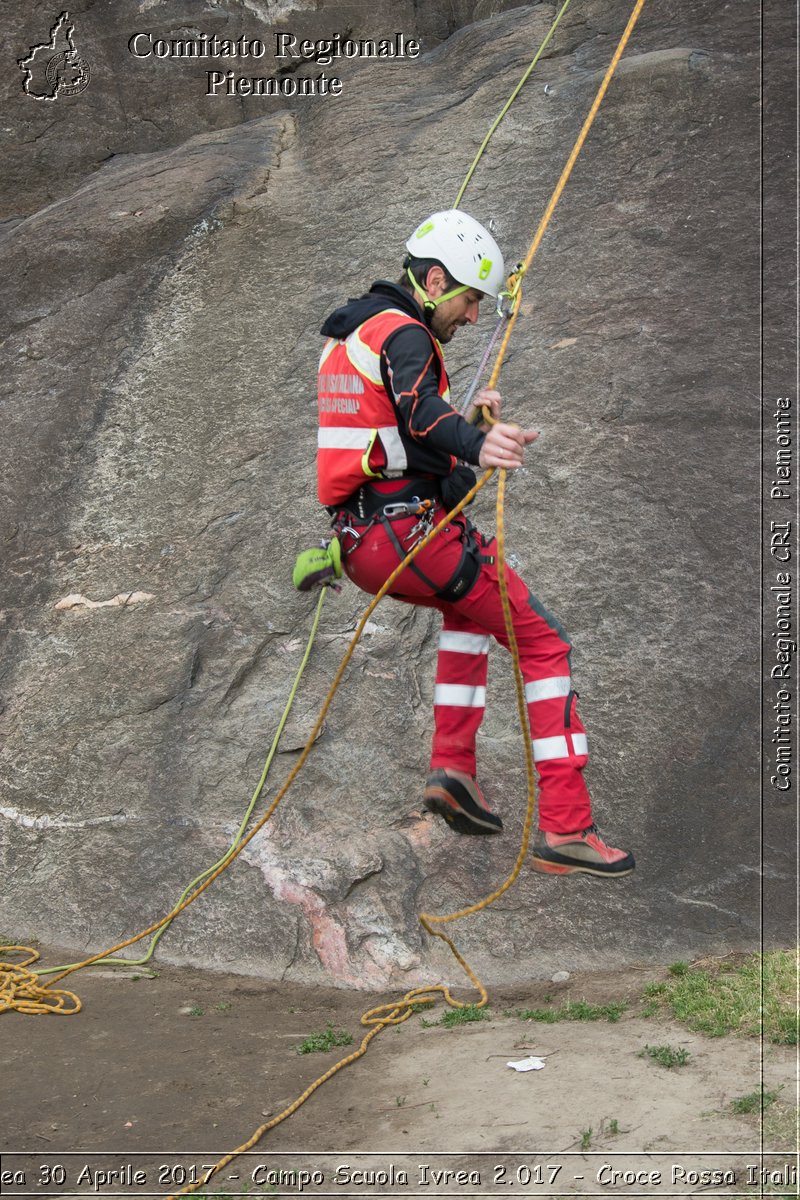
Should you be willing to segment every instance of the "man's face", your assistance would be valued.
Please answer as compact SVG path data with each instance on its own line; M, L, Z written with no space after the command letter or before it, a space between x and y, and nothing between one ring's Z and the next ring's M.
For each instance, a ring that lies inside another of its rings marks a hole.
M466 324L474 324L478 319L480 303L484 294L473 287L437 305L429 321L431 330L440 342L444 344L450 341L457 329ZM434 265L429 271L425 285L428 296L434 301L443 295L453 287L440 267Z
M484 294L471 287L466 291L441 303L435 310L430 321L430 328L441 344L450 341L458 328L464 325L476 323L479 315L479 306Z

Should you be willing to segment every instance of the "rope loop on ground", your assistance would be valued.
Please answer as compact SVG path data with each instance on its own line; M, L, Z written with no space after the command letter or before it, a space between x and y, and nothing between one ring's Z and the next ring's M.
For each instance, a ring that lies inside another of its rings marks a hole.
M73 1015L81 1011L81 1002L75 993L65 990L56 990L40 984L37 974L26 969L41 956L33 947L18 945L3 945L0 950L3 955L19 952L28 956L20 961L13 962L0 959L0 1012L11 1011L34 1015L57 1013L61 1015Z

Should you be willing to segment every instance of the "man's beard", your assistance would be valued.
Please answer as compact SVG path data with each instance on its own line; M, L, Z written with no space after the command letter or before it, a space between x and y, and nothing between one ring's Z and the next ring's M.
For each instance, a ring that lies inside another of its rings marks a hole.
M451 320L441 321L441 314L434 310L430 322L430 328L440 343L445 344L451 340L459 325Z

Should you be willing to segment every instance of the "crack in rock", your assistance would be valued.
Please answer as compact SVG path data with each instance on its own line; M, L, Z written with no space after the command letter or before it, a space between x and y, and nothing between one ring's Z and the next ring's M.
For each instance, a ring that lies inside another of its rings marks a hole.
M64 611L78 609L95 609L109 607L127 607L133 604L138 604L155 598L154 594L140 591L133 591L125 593L119 593L109 600L99 601L93 601L80 594L71 594L65 597L54 605L55 610Z
M721 907L713 902L686 897L673 894L673 898L679 903L688 904L696 906L707 907L725 915L735 918L738 922L740 919L740 914Z
M61 829L83 829L106 824L123 823L130 819L128 815L123 813L112 814L79 820L72 820L62 817L51 817L47 815L32 817L16 809L0 806L0 815L22 827L39 830L48 828Z

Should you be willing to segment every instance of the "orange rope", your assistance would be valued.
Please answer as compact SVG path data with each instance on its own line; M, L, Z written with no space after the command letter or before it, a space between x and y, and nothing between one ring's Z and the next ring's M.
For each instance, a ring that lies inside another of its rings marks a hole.
M449 937L435 927L478 912L487 907L513 885L526 857L535 806L535 779L530 736L526 736L528 715L505 578L504 530L505 470L500 468L498 479L497 510L498 571L505 623L513 664L518 707L525 745L528 788L528 800L520 851L510 874L503 884L487 897L457 912L438 916L426 913L419 913L420 922L429 934L444 941L481 996L476 1008L488 1003L488 993ZM204 1182L238 1156L250 1150L264 1134L292 1115L317 1088L339 1071L362 1056L375 1036L389 1025L397 1025L408 1019L417 1004L432 1004L440 993L452 1007L461 1008L467 1006L452 996L446 985L439 984L428 988L411 989L403 998L369 1010L361 1016L361 1025L373 1025L357 1049L335 1064L282 1112L257 1129L248 1141L219 1160ZM521 296L520 280L531 264L618 63L644 4L644 0L637 0L636 4L594 101L521 267L510 282L515 296L512 314L488 386L493 388L498 380L509 339L519 311ZM366 611L369 615L401 571L442 527L461 511L493 474L491 470L486 472L463 500L412 552L392 575ZM196 1191L203 1183L185 1187L167 1200ZM491 422L491 413L484 407L483 416Z

